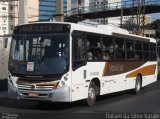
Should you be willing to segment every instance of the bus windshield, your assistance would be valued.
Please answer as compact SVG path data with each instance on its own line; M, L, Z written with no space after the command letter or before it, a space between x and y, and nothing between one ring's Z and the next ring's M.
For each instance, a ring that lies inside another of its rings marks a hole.
M21 35L14 35L12 41L10 53L9 68L10 72L18 75L25 75L29 74L34 75L42 75L40 76L49 75L62 74L64 73L68 70L69 66L69 34L65 33L56 33L54 34L47 34L33 35L29 34Z

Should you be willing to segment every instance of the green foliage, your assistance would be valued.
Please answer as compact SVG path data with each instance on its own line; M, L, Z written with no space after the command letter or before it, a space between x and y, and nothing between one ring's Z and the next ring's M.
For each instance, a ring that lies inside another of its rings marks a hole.
M133 30L139 27L138 26L137 24L133 24L129 22L128 22L122 26L124 27L122 28L129 30Z
M157 20L150 24L147 24L145 27L145 29L152 29L156 30L156 37L159 38L160 38L160 19L157 19Z
M144 28L145 29L147 29L154 30L152 29L156 30L156 37L159 38L160 38L160 19L157 19L157 20L150 24L145 25ZM134 29L138 29L138 25L136 24L132 24L132 23L128 21L129 22L126 22L123 26L124 29L131 30L133 31ZM142 29L142 26L141 27Z

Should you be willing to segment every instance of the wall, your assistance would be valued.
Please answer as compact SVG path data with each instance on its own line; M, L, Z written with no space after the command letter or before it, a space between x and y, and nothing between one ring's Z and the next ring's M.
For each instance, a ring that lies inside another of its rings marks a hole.
M0 2L0 35L7 34L8 34L9 29L8 25L9 21L8 22L9 17L8 10L8 2Z
M10 47L11 37L7 37L8 39L7 47L5 49L4 46L5 42L4 41L4 37L2 36L0 36L0 79L6 79L8 76L8 63L9 53Z

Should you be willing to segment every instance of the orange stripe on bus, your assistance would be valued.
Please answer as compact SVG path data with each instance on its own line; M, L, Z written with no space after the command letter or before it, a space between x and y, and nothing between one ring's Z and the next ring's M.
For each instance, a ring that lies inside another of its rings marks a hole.
M132 72L127 75L126 78L136 77L139 73L143 75L141 76L154 75L155 74L156 66L157 65L150 65L148 66L147 66Z
M107 64L106 62L103 70L103 76L102 74L103 78L106 74L107 72Z

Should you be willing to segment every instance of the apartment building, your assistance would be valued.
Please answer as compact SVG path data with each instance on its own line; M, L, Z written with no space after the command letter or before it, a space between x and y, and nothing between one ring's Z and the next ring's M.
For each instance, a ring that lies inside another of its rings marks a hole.
M8 34L9 32L9 12L8 11L9 7L8 2L2 2L1 0L0 5L0 35Z

